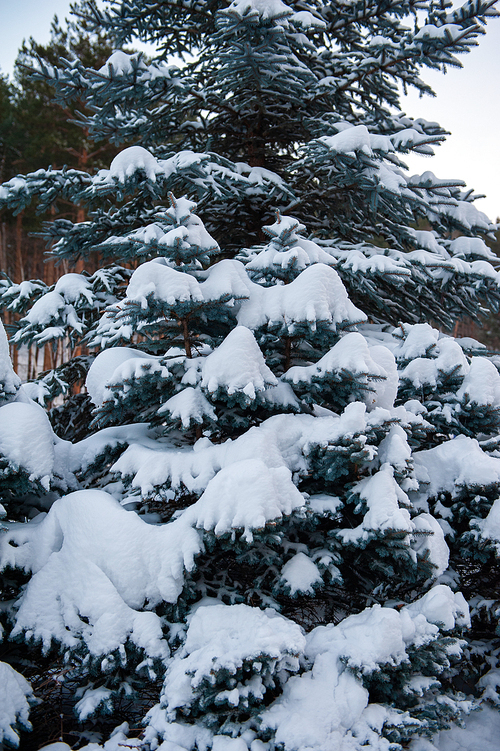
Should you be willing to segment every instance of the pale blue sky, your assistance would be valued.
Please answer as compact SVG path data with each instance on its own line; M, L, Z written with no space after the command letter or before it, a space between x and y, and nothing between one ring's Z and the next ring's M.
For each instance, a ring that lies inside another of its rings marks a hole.
M461 58L464 65L462 70L450 70L446 76L432 72L426 72L423 77L432 85L437 94L436 100L426 97L420 100L413 94L406 99L405 108L409 115L437 121L453 133L445 144L437 149L436 158L411 157L410 166L412 172L432 171L441 178L462 178L477 192L486 193L488 197L477 202L477 206L493 219L500 215L500 18L488 24L488 30L479 47ZM33 35L40 42L48 41L52 17L58 13L60 20L69 14L69 0L0 0L0 71L10 73L18 49L23 39Z

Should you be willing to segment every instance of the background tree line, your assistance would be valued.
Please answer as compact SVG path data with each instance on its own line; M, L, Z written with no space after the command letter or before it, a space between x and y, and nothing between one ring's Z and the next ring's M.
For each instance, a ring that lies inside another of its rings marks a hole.
M0 75L0 185L19 174L25 174L50 165L55 169L66 167L91 172L108 165L118 150L117 146L105 141L95 142L90 139L87 130L74 122L80 112L85 113L85 104L80 101L67 105L56 102L52 86L33 76L33 68L40 59L50 65L57 65L62 58L70 60L79 59L87 66L99 69L112 53L112 42L102 34L88 33L84 23L69 22L63 26L55 15L52 25L50 42L44 46L32 38L23 44L16 60L12 79L5 75ZM47 254L47 241L41 234L45 220L57 217L80 222L86 219L85 208L60 199L48 216L40 212L36 202L16 214L8 210L0 210L0 265L1 277L18 284L28 279L40 279L48 285L53 285L64 272L83 270L83 263L79 262L71 269L66 261L56 264ZM54 352L50 346L44 346L43 351L30 350L21 365L16 346L11 352L16 370L20 365L28 379L62 361L62 353ZM6 309L3 314L4 323L11 334L19 316ZM97 253L85 263L85 270L91 273L98 267Z

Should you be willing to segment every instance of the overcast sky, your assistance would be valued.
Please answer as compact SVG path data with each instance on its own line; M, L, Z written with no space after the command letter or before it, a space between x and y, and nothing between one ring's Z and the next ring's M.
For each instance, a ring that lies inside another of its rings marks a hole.
M500 18L489 23L487 33L481 40L480 46L461 58L465 68L461 70L452 69L445 75L426 70L422 76L436 91L437 97L420 99L413 93L402 104L408 115L437 121L452 133L446 143L438 148L433 159L415 156L408 161L412 172L432 171L441 178L461 178L478 193L486 193L488 198L479 200L476 205L493 219L500 216ZM0 0L0 71L11 74L13 63L22 40L31 36L41 43L48 41L52 16L57 13L61 21L69 12L70 0Z

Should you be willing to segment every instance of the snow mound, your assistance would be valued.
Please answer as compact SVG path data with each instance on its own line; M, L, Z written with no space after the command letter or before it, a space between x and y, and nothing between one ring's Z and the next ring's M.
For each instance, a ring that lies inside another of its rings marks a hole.
M236 326L224 340L221 345L203 360L201 385L211 394L215 394L220 388L230 396L236 392L242 392L251 400L255 399L257 392L264 391L267 386L276 386L278 382L270 368L266 365L264 357L251 331L243 326Z
M130 55L120 50L115 50L101 68L97 72L103 76L110 77L110 68L114 76L120 75L123 76L131 74L134 70L134 66L132 62L139 63L141 69L145 69L146 67L142 62L137 54Z
M4 747L3 742L15 747L19 746L19 736L14 727L18 724L25 729L32 729L29 720L29 700L33 698L32 690L29 682L9 665L0 661L0 746Z
M92 287L91 283L88 278L80 274L74 273L68 273L59 278L55 285L54 291L60 295L69 303L75 303L83 299L90 305L94 303Z
M447 569L449 560L450 551L446 542L443 531L438 521L431 514L423 513L413 518L414 530L415 533L412 548L419 556L431 562L435 567L434 576L439 577Z
M366 321L366 315L349 300L346 290L337 272L329 266L319 263L308 267L295 279L290 284L267 287L252 284L250 298L242 302L237 316L239 324L254 330L265 326L269 328L285 328L289 335L293 335L299 323L307 324L314 333L319 323L342 327Z
M202 530L213 530L217 535L243 528L245 539L251 540L253 531L303 505L303 498L292 482L290 472L287 468L269 469L256 459L221 471L208 486L201 498L171 523L157 527L147 524L134 511L127 511L106 492L90 490L73 493L56 501L46 516L27 524L8 524L0 539L0 569L10 565L32 570L33 575L22 597L13 634L25 632L48 649L53 639L72 648L82 639L93 656L108 654L129 640L149 657L168 657L168 647L162 633L161 619L152 612L139 610L147 603L152 607L162 601L176 602L184 583L184 571L193 570L195 556L203 550Z
M157 363L161 358L152 356L139 350L125 347L116 347L105 350L98 354L92 363L89 369L86 380L86 387L92 401L95 406L101 406L109 395L108 385L112 382L118 382L120 375L120 367L131 360L139 361L143 364Z
M234 0L225 12L229 15L244 18L262 18L263 21L274 19L281 20L293 14L293 10L281 0Z
M27 472L31 481L38 480L48 491L54 469L55 457L55 446L56 438L53 433L48 417L43 409L34 403L13 402L0 407L0 454L4 455L14 468L21 468Z
M161 416L169 416L172 421L179 421L184 429L187 429L194 424L201 425L205 419L212 421L216 421L217 417L214 409L210 403L199 388L188 387L169 399L158 409L157 414Z
M134 146L126 148L122 151L112 160L109 171L109 176L115 179L119 182L124 183L138 171L144 172L148 180L155 182L157 174L162 174L163 170L154 156L146 149L140 146Z
M483 357L473 357L470 364L470 368L457 394L458 399L480 405L492 405L493 407L500 408L500 376L494 364L489 360Z
M477 440L461 435L432 449L413 453L416 474L421 486L420 492L429 497L434 497L440 492L448 492L453 494L462 487L476 488L482 488L494 485L500 481L500 459L489 455L482 450Z
M11 362L7 337L2 323L0 320L0 403L11 401L15 396L21 384L21 380L14 370Z
M126 294L128 299L140 303L143 309L147 309L147 298L151 296L156 300L172 306L180 302L201 301L203 297L199 283L192 275L177 271L169 266L161 258L144 263L135 270L128 285Z
M0 566L17 565L32 571L33 575L21 601L16 621L15 634L26 631L48 649L53 639L68 647L75 646L81 638L92 655L106 654L118 648L129 638L135 646L150 656L165 658L168 654L168 647L163 637L160 619L153 612L140 612L146 602L175 601L182 589L184 568L193 568L194 556L202 550L199 535L186 524L154 527L141 520L136 513L126 511L106 492L89 490L73 493L55 502L46 517L26 525L10 525L0 542Z
M284 379L295 385L309 383L313 380L325 379L332 374L338 374L343 377L364 384L368 384L369 391L364 399L370 408L377 406L392 408L397 393L398 381L396 362L394 357L386 347L378 346L369 347L365 337L357 332L350 332L341 338L317 363L307 366L293 366L284 374Z
M284 687L283 694L262 714L263 726L274 731L274 743L283 745L285 751L337 749L357 751L369 741L376 742L376 748L389 748L380 744L380 735L372 729L378 725L380 731L384 723L401 726L410 721L407 714L369 703L369 695L354 671L368 674L384 665L397 665L408 661L407 647L427 645L438 637L439 628L427 619L426 615L448 622L453 609L454 595L447 587L436 587L428 593L436 607L431 608L426 598L400 610L375 606L347 618L337 626L330 625L317 627L308 634L305 655L313 667L301 675L290 677Z
M435 389L442 374L452 374L456 376L467 376L470 367L460 345L451 338L442 338L431 350L433 358L417 357L408 364L401 373L401 379L410 381L416 390L426 385ZM474 382L478 381L476 375Z
M493 504L488 514L485 519L473 519L470 524L473 529L478 530L479 537L483 540L493 542L498 552L500 553L500 499L496 499Z
M243 604L228 606L221 604L198 607L191 617L184 645L175 656L167 672L161 702L173 719L173 710L179 707L188 707L194 702L197 693L202 692L205 684L215 686L218 673L228 673L233 676L239 675L244 665L252 666L253 677L245 682L239 682L233 690L221 692L218 697L219 704L225 700L235 708L250 695L260 699L267 690L257 669L257 664L272 663L272 674L284 669L294 670L298 668L297 656L303 652L306 641L301 628L293 622L281 616L271 609L263 611Z
M372 533L400 534L408 545L409 540L407 536L415 529L407 509L410 505L409 499L394 478L394 468L388 463L384 463L377 473L360 481L354 486L353 490L366 505L367 509L360 526L350 529L339 530L338 534L345 543L368 539Z
M304 498L293 483L290 470L285 467L269 468L260 459L248 459L230 465L220 470L210 482L198 502L187 509L180 518L196 527L207 530L213 530L216 535L228 534L234 530L244 529L243 537L250 543L253 538L253 530L263 529L267 523L291 514L293 510L304 505Z
M220 469L233 463L249 459L260 459L270 468L285 466L295 473L306 470L306 457L316 446L321 448L366 432L372 422L392 420L420 419L401 407L391 412L378 408L367 413L366 405L360 402L353 402L347 406L341 415L330 414L319 417L308 415L278 415L270 418L257 427L253 427L237 439L230 439L221 444L213 444L209 441L191 451L176 451L169 445L153 444L132 438L129 446L112 467L112 471L131 482L132 487L140 490L143 497L151 494L160 486L176 488L185 487L191 493L201 494ZM98 441L98 433L92 440ZM278 388L273 386L271 393Z
M282 568L282 579L289 589L292 596L298 593L305 593L312 594L314 585L322 582L322 577L316 565L308 556L301 552L299 552L288 561Z
M483 705L480 710L472 713L467 717L463 727L452 726L449 730L441 731L434 740L435 748L439 751L475 751L479 748L483 751L498 751L500 734L500 715L496 709Z

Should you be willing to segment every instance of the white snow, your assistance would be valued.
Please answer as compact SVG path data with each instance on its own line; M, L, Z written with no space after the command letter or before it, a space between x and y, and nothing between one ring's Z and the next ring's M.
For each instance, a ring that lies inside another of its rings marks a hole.
M389 463L400 472L404 473L411 461L411 450L407 440L407 434L400 425L392 425L384 439L380 443L378 449L378 459L381 465L385 463Z
M0 407L0 454L4 455L14 468L23 468L28 474L30 480L38 480L48 491L55 462L55 445L56 440L46 413L42 408L34 403L13 402Z
M310 495L307 501L307 505L316 513L320 515L328 515L335 516L336 512L342 508L343 503L339 497L323 494Z
M313 332L319 322L336 325L353 325L366 320L366 315L351 303L341 279L335 270L325 264L319 263L308 267L295 279L289 284L264 288L256 284L252 284L250 299L242 301L238 316L238 323L253 330L265 326L271 328L284 325L292 336L298 323L307 323Z
M252 286L247 274L245 268L241 262L233 259L224 259L209 268L205 274L206 277L200 285L204 299L207 301L226 300L236 300L249 297L251 286Z
M288 587L292 596L299 592L302 593L312 594L314 590L314 585L322 582L322 578L317 566L309 557L302 552L299 552L290 559L283 567L281 573L283 581Z
M318 18L308 11L300 11L293 14L290 18L290 20L306 29L312 26L322 28L326 28L327 24L323 20Z
M439 751L478 751L498 751L500 734L500 715L497 709L483 704L480 710L472 713L466 718L464 727L454 726L448 730L441 731L433 741L435 748ZM411 751L420 751L416 746L411 747Z
M146 496L154 492L157 486L186 487L189 492L202 493L211 479L222 468L235 462L253 458L260 459L270 468L286 466L293 472L307 471L304 456L315 446L325 446L353 435L364 434L373 419L375 424L391 419L421 423L421 419L401 407L391 412L377 408L368 413L363 403L355 402L347 406L341 416L330 414L320 417L308 415L278 415L265 421L258 427L252 428L239 438L214 445L209 442L195 451L176 451L171 446L156 443L152 445L132 439L129 447L113 465L112 471L132 480L132 487L140 489L142 494ZM99 434L91 439L97 442Z
M258 396L265 404L271 407L276 406L288 408L290 412L300 411L300 403L291 386L283 381L279 381L277 385L268 387L263 392L259 392Z
M161 621L154 613L137 610L146 603L175 602L183 586L184 569L193 569L194 558L203 548L199 528L221 534L241 528L247 540L251 540L253 531L303 505L303 498L291 480L291 473L286 467L268 468L261 461L254 459L222 469L207 487L201 498L170 524L155 528L145 522L134 512L125 511L109 494L99 491L82 491L71 494L55 502L46 517L29 524L10 524L0 539L0 566L16 565L32 571L33 575L20 602L14 633L27 632L47 649L53 638L67 646L75 646L81 638L92 655L105 654L120 647L128 638L149 656L166 657L169 649L162 637Z
M407 325L401 325L400 329L395 329L393 333L396 337L401 335L404 337L399 345L394 351L395 356L399 359L405 359L412 360L416 358L433 355L435 351L439 337L439 330L432 328L428 323L423 324Z
M49 326L56 332L63 331L63 326L70 326L80 333L83 331L83 324L80 320L72 304L67 303L64 297L54 290L44 295L35 302L23 320L34 326L40 326L45 330L35 337L38 342L42 343L54 337L48 333ZM56 327L52 324L58 324ZM57 334L58 337L63 334Z
M163 173L163 169L153 155L146 149L140 146L134 146L126 148L122 151L112 160L109 171L109 177L113 178L123 184L137 172L141 171L145 173L148 180L156 182L157 175ZM103 173L107 171L100 171Z
M377 185L394 194L399 196L404 194L407 189L407 179L405 175L402 171L398 170L393 167L389 167L384 164L380 164L375 167L365 169L365 175L373 178Z
M470 367L461 347L457 342L450 337L442 337L433 345L429 343L429 351L430 357L415 357L400 373L401 379L411 381L414 387L418 389L426 385L435 388L443 374L453 373L456 377L465 376L469 373ZM411 344L418 346L424 346L429 340L425 337ZM491 388L495 388L493 378L490 371L490 378ZM396 357L406 349L402 347L396 351ZM472 389L477 380L474 376L471 385ZM492 363L487 364L496 371ZM498 382L500 385L500 378L497 373Z
M331 373L345 374L349 379L353 378L362 384L368 384L371 391L366 394L365 400L371 409L377 406L392 408L397 391L397 370L394 357L386 347L378 346L369 348L366 339L360 333L351 332L343 336L315 365L305 366L294 366L285 373L284 378L293 384L304 383L309 383L313 377L322 378ZM380 379L381 385L374 379Z
M277 220L274 224L263 227L263 232L271 238L270 243L262 250L252 257L246 266L247 270L254 272L258 275L268 272L275 273L291 270L300 272L310 265L316 263L322 263L333 266L337 263L336 259L312 240L308 240L296 233L306 228L297 219L287 216L283 216L278 213Z
M179 271L171 267L166 259L158 258L140 265L133 273L126 291L127 300L139 302L144 310L147 308L149 295L157 302L170 306L185 302L192 303L222 301L227 303L231 300L248 297L251 290L259 290L258 285L252 284L247 276L243 265L239 261L226 259L216 264L204 273L205 279L200 283L193 275ZM114 306L117 311L126 311L127 302L126 300Z
M106 492L89 490L73 493L55 502L45 518L29 524L11 524L0 540L0 563L2 567L14 563L34 573L21 599L14 634L25 631L47 649L54 638L65 646L75 646L81 638L92 655L104 655L120 647L128 638L147 655L164 658L168 656L168 647L163 637L160 618L152 612L140 610L146 602L175 601L182 588L184 568L192 569L195 556L202 549L198 533L182 522L161 527L148 526L135 512L126 511ZM10 540L15 540L19 547L11 547Z
M413 37L414 41L426 41L432 39L441 39L446 41L457 40L466 33L460 25L447 23L439 26L432 24L425 24Z
M121 75L130 75L133 71L132 59L138 58L137 52L132 55L116 49L104 64L97 72L104 76L110 77L110 66L114 76ZM143 62L139 67L145 69L146 67Z
M480 405L490 405L495 408L500 408L500 376L496 367L491 361L483 357L472 357L469 371L465 376L464 380L460 388L457 392L458 399Z
M453 592L447 585L436 585L418 600L404 607L403 610L407 612L416 620L419 614L423 615L428 622L434 624L444 631L451 631L456 625L470 627L469 607L461 592ZM417 646L421 643L420 638L418 642L414 642Z
M422 248L436 254L448 257L449 255L445 248L438 243L437 233L431 231L417 230L411 228L407 228L408 233L414 237L417 247Z
M488 260L496 261L497 257L481 238L477 237L472 237L461 236L449 242L449 251L454 255L466 257L469 256L479 256Z
M80 470L85 472L98 456L108 448L113 448L118 444L132 444L146 446L152 449L158 446L158 442L155 438L155 434L146 423L136 423L131 425L108 427L74 444L70 444L68 462L72 471Z
M448 215L463 226L466 231L476 230L478 229L487 232L491 230L491 224L489 218L474 205L466 201L457 201L455 206L447 203L443 203L439 205L440 212Z
M34 696L30 685L26 679L6 663L0 661L0 746L4 742L16 748L19 744L19 736L15 728L17 722L25 729L31 729L29 721L29 702Z
M75 704L75 711L80 721L82 721L94 713L97 708L102 704L110 706L112 709L112 703L110 699L112 695L112 691L104 687L100 687L96 689L87 689L84 693L83 697Z
M394 252L389 255L381 255L379 252L375 253L371 246L360 245L351 247L347 250L342 248L330 247L328 249L337 260L338 264L342 266L347 272L351 272L356 274L377 275L389 276L392 282L396 284L412 275L411 267L408 261L408 255L398 254Z
M107 349L98 354L90 366L85 383L87 390L92 401L95 406L101 406L105 400L109 395L108 385L114 382L118 383L123 376L119 372L121 367L132 360L138 367L142 364L152 365L153 363L157 364L161 358L149 355L139 350L125 347L117 347Z
M414 532L412 545L412 549L422 558L429 560L435 567L433 574L435 578L439 577L448 567L449 557L450 552L445 540L443 531L438 521L431 514L423 513L412 519L414 526ZM414 534L419 532L423 534Z
M392 410L396 398L399 385L399 380L396 361L394 356L388 348L382 345L374 345L369 347L369 353L371 360L377 364L383 379L373 381L370 385L372 390L367 399L369 409L376 407Z
M500 482L500 459L483 452L477 440L461 435L432 449L412 453L418 479L421 484L420 493L428 497L436 496L440 491L446 491L453 494L462 487L487 487Z
M154 299L165 303L170 306L180 302L201 301L203 297L199 284L193 276L176 270L167 265L164 259L160 258L145 263L138 267L132 275L126 293L127 299L140 302L142 308L147 309L147 298L150 294Z
M11 362L7 337L2 323L0 320L0 404L4 401L11 401L15 396L21 384L21 380L14 370Z
M183 303L191 304L220 302L233 308L237 300L236 316L240 325L253 330L266 326L271 329L284 327L289 335L293 335L298 326L305 324L314 332L319 324L325 324L332 330L349 327L366 320L366 316L351 303L340 277L334 269L322 263L317 263L304 269L290 284L264 287L249 280L242 262L227 259L215 264L206 272L200 272L201 283L193 275L173 269L165 258L158 258L140 265L132 275L126 293L126 299L110 309L118 316L118 321L113 321L108 312L102 317L98 333L104 339L111 341L120 333L129 338L134 331L126 317L128 301L139 303L144 311L148 308L148 300L152 299L166 308Z
M248 751L248 746L245 740L241 737L235 738L225 735L215 735L213 738L212 751Z
M500 552L500 499L495 499L488 514L484 520L478 519L471 520L471 528L479 530L479 535L482 540L494 542L498 552Z
M290 269L300 272L313 263L322 263L333 266L336 265L336 259L316 244L303 238L297 238L296 244L291 248L284 250L274 247L273 244L257 253L246 266L249 271L258 273L286 271Z
M242 18L255 16L260 17L264 20L273 19L281 19L293 14L293 10L281 0L234 0L227 9L225 13Z
M205 418L214 421L218 420L215 411L199 388L187 387L169 399L158 409L157 414L161 416L165 415L169 415L171 420L179 420L185 429L189 428L193 422L197 424L202 424Z
M380 532L389 534L400 533L403 539L408 543L407 535L413 531L414 527L407 509L410 504L408 497L401 488L394 478L394 468L387 463L382 465L379 471L355 484L353 490L366 504L367 510L360 525L352 529L342 529L337 532L344 542L354 542L368 539L371 534ZM401 505L408 507L401 508Z
M82 297L91 306L94 301L94 297L91 283L88 278L80 274L72 273L68 273L59 278L55 285L54 291L59 294L69 303L77 303Z
M156 245L162 254L169 248L175 252L194 250L198 252L211 253L218 250L219 246L206 230L200 218L190 211L196 208L196 204L184 198L175 199L170 193L172 206L164 212L157 214L157 221L130 232L124 236L113 236L107 239L106 244L117 245L135 243L146 245Z
M214 240L205 228L201 219L193 212L196 208L197 204L184 197L176 198L172 193L169 195L171 206L166 210L165 214L169 219L174 228L158 241L160 245L179 245L180 247L187 248L194 246L207 252L212 252L219 249L218 243Z
M453 628L455 614L460 620L461 604L449 588L441 586L434 588L419 601L398 611L375 606L345 619L337 626L319 626L308 634L305 655L313 664L311 669L298 676L293 676L285 683L283 694L262 714L264 726L275 730L275 743L282 743L286 751L337 749L341 751L358 751L368 739L378 744L374 747L388 751L389 747L372 729L378 725L380 730L385 721L395 725L408 723L407 714L394 712L379 705L368 705L368 692L349 669L357 669L368 674L384 664L397 665L408 660L406 648L413 645L420 646L431 642L438 636L439 631L432 618Z
M203 360L201 386L211 394L216 394L219 389L226 391L228 396L241 391L249 400L254 400L257 392L261 392L268 386L276 386L278 381L266 363L263 355L251 331L247 328L241 325L234 328L217 348Z
M371 135L366 126L362 125L357 125L343 130L332 136L323 136L318 140L330 149L333 153L339 153L348 155L354 157L358 151L369 157L373 156L373 148L386 153L395 150L389 136Z
M243 539L250 543L253 538L253 531L263 529L267 523L280 519L285 515L290 515L294 509L301 508L304 504L304 498L293 483L290 470L285 467L270 468L260 459L255 458L235 462L220 470L208 484L199 501L186 509L181 516L182 520L197 528L214 531L217 536L243 529Z
M294 670L298 668L297 656L304 650L306 640L299 626L270 609L264 611L241 604L229 606L221 604L213 604L206 606L198 606L190 618L185 643L175 656L167 671L161 701L169 713L179 707L190 706L197 692L203 691L203 681L215 684L218 671L227 671L232 676L246 663L254 663L253 678L235 688L231 696L223 697L234 706L238 706L242 698L251 695L261 699L266 690L255 667L257 663L272 661L272 673L278 673L282 669Z

